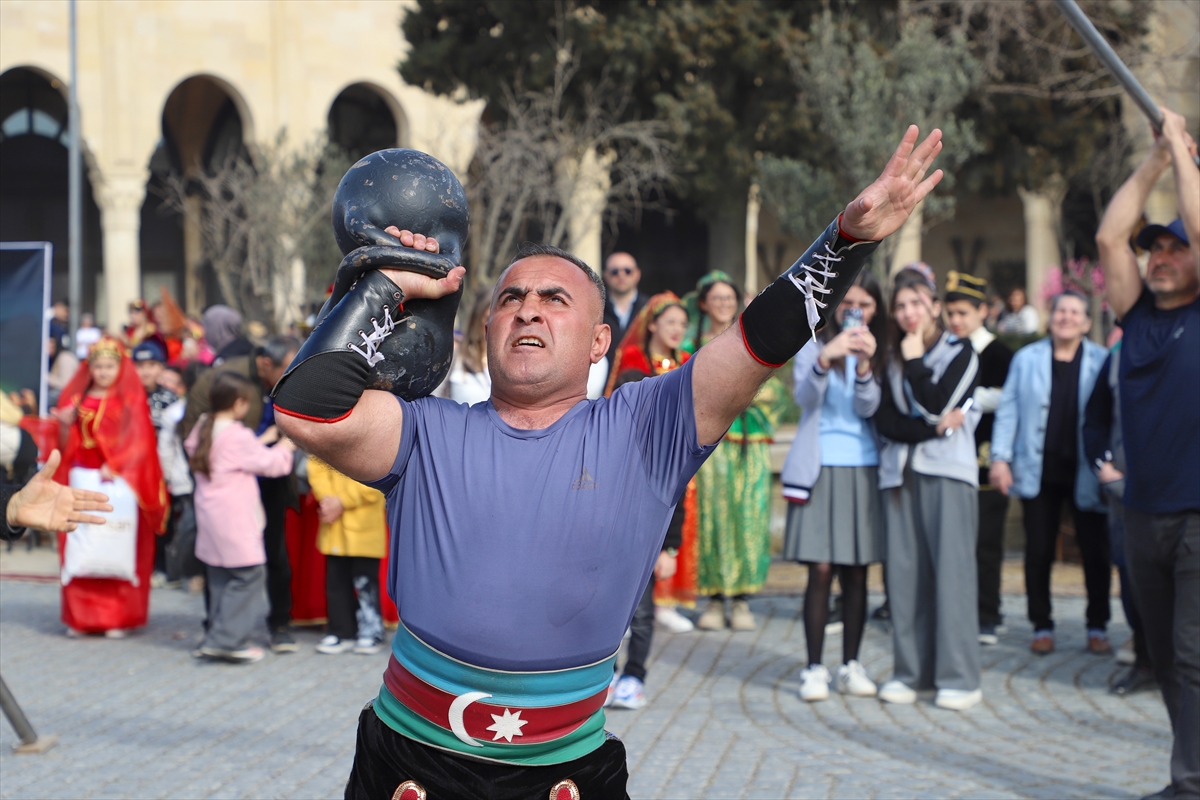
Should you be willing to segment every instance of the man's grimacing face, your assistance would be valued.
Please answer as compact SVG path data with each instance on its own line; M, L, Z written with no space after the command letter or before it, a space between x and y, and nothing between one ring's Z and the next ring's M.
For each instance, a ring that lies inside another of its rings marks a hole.
M554 256L534 256L517 261L502 276L495 293L487 325L488 367L495 387L503 392L504 388L537 385L549 391L576 383L585 386L590 365L604 356L608 345L607 327L602 322L603 306L598 290L578 266Z

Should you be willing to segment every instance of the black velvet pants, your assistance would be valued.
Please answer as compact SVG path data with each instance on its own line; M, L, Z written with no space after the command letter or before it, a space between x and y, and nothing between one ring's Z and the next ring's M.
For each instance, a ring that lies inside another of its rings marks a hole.
M627 800L626 787L628 777L625 748L620 740L611 738L595 751L573 761L548 766L519 766L472 759L419 743L392 730L375 713L370 703L360 713L355 758L345 793L346 800L384 800L391 798L402 782L413 780L425 790L427 800L458 800L463 797L493 800L547 800L554 785L565 778L575 782L582 800Z

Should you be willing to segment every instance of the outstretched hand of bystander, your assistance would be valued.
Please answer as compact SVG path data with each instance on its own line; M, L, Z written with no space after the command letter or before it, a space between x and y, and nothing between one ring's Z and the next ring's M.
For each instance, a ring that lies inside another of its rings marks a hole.
M11 497L6 507L6 519L9 527L13 529L27 527L50 531L73 531L81 523L104 524L104 517L86 513L90 511L112 512L112 506L108 504L108 497L101 493L68 487L54 481L53 476L61 461L59 450L54 450L41 470L19 491Z

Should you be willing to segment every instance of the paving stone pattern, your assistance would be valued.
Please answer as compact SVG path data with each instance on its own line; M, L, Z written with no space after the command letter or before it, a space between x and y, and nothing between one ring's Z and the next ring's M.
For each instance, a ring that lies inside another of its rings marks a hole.
M609 727L627 743L633 798L869 798L938 797L1125 798L1156 791L1168 781L1169 724L1157 692L1120 700L1106 693L1106 684L1120 669L1113 660L1084 653L1082 598L1056 598L1060 649L1045 659L1029 655L1023 598L1006 596L1005 609L1012 624L998 646L984 649L984 703L963 714L936 709L927 697L910 706L890 706L871 699L846 697L808 705L795 696L805 651L800 597L772 596L751 602L762 623L756 633L657 633L647 686L651 702L641 711L609 711ZM312 651L321 633L300 631L301 651L247 666L205 664L190 658L202 612L201 598L170 589L154 590L149 628L124 640L66 639L59 618L57 585L4 581L0 583L0 669L39 733L56 733L61 742L44 756L13 755L14 732L0 722L0 798L295 798L340 797L352 759L357 712L377 691L387 656L321 656ZM891 675L890 637L871 627L864 640L862 661L877 682ZM841 636L826 637L827 665L839 662ZM1122 621L1111 628L1118 643L1128 634Z

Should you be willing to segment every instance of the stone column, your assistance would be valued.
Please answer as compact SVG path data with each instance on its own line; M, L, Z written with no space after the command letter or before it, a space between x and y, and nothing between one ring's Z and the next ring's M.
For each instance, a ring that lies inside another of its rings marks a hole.
M1066 192L1066 182L1056 177L1050 180L1040 189L1035 191L1018 187L1018 192L1024 207L1026 267L1026 292L1029 303L1038 310L1043 329L1049 314L1041 302L1041 291L1047 270L1052 266L1061 266L1061 252L1059 246L1059 235L1062 202Z
M751 184L748 194L746 214L745 249L745 262L746 266L744 284L744 297L747 302L758 294L759 273L757 248L758 242L759 218L761 208L760 189L759 184Z
M201 268L203 260L202 237L199 221L202 204L201 198L197 196L187 196L184 201L188 209L182 216L185 271L184 307L187 314L199 317L205 306L205 288Z
M93 174L93 183L100 212L103 235L103 269L106 287L107 324L110 332L116 332L127 318L127 303L141 296L140 253L139 240L141 207L144 201L148 170L141 170L108 174L99 179Z
M895 248L892 254L889 269L889 275L893 275L909 263L921 261L922 249L923 201L914 208L911 215L897 233Z
M588 148L580 159L567 159L559 164L558 187L563 203L563 212L568 250L598 272L601 268L601 236L603 216L611 183L609 169L615 156L612 152L599 158L594 149Z

